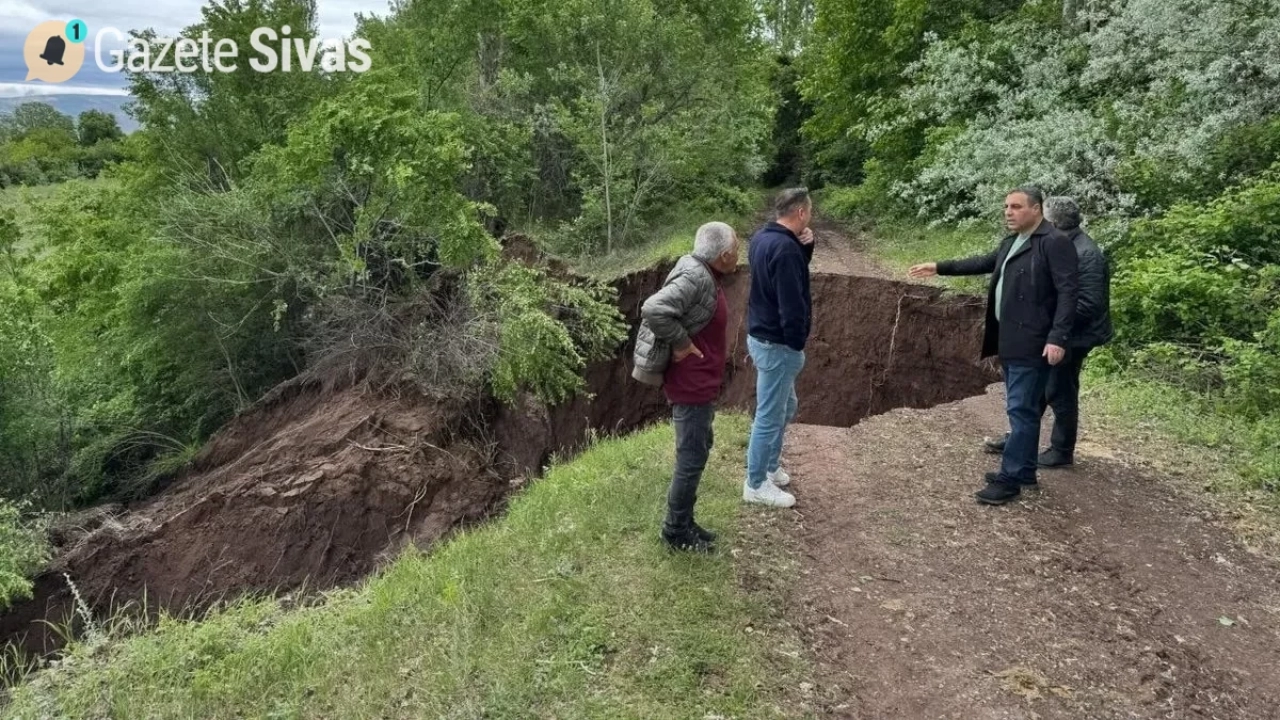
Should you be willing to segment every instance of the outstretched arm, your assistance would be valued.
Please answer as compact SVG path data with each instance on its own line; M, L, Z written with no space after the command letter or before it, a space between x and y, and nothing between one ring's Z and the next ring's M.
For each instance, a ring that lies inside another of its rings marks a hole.
M958 260L926 263L916 265L910 268L909 275L915 278L925 278L937 275L952 276L978 275L994 273L999 253L999 247L990 253Z
M988 253L957 260L945 261L937 263L937 274L945 276L965 276L989 274L995 271L999 252L998 248Z

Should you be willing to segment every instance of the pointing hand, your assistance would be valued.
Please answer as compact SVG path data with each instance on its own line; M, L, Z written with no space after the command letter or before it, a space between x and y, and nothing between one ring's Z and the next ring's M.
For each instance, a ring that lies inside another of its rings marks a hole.
M915 278L923 278L932 277L937 275L937 263L926 263L922 264L918 264L910 268L909 272L909 276Z

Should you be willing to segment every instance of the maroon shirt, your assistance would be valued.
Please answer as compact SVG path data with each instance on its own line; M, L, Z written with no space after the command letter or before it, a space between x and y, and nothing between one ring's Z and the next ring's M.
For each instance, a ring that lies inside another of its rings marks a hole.
M703 357L691 354L679 362L672 362L665 373L663 389L671 404L700 405L713 402L719 397L727 355L727 328L729 316L726 297L717 275L717 296L715 313L707 326L691 339L694 344L702 353Z

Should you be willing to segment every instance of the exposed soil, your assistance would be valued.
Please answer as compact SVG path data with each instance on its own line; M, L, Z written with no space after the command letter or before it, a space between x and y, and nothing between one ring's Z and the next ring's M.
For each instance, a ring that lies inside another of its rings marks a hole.
M1042 489L1003 509L977 505L972 495L998 460L981 452L981 441L1007 430L1002 386L992 385L985 394L926 410L898 409L848 428L797 425L788 434L784 457L799 504L784 514L803 565L793 599L819 673L808 693L829 718L1280 718L1280 565L1244 547L1206 504L1130 458L1123 439L1091 435L1087 416L1074 469L1041 472ZM800 404L822 404L837 385L810 382ZM930 332L921 324L907 331L908 338ZM923 346L909 345L911 363Z
M814 270L815 330L799 385L802 421L789 434L784 456L800 503L794 511L749 510L758 520L783 525L802 562L788 622L799 623L816 659L817 678L800 692L834 718L1280 718L1280 565L1245 548L1207 506L1130 457L1123 439L1091 435L1087 416L1076 468L1042 473L1043 488L1004 508L979 507L971 497L996 459L980 452L981 440L1007 427L995 368L977 361L982 311L979 301L947 298L929 286L895 283L836 226L819 224ZM219 433L186 475L150 501L129 508L105 507L83 515L82 528L62 531L60 559L37 581L36 598L0 619L3 635L38 650L54 646L39 618L61 619L69 612L68 573L96 614L145 595L150 608L195 609L248 591L330 587L363 577L409 542L428 547L462 523L480 521L500 509L511 488L537 474L553 452L571 453L591 431L628 432L669 413L660 392L629 379L630 345L587 372L592 395L555 407L443 406L411 394L374 393L359 385L287 384ZM750 409L755 377L745 357L745 272L728 279L734 347L726 378L726 405ZM620 279L620 306L633 323L642 300L662 283L665 267Z
M370 573L409 542L427 548L461 524L483 520L499 510L513 487L538 474L553 453L571 454L591 432L626 433L670 414L661 392L630 379L631 343L613 360L593 365L586 374L591 394L550 409L529 400L512 409L487 400L470 406L445 406L410 392L375 391L361 383L288 382L217 434L185 474L154 498L130 507L97 508L58 533L59 557L36 581L35 598L0 616L0 636L38 653L56 648L60 639L38 620L72 618L72 594L66 576L98 618L144 598L148 610L198 611L219 600L259 591L317 590L352 582ZM977 393L996 378L991 368L976 362L982 309L970 301L942 299L938 290L879 279L817 273L813 279L816 313L810 360L800 387L804 422L848 426L874 413L901 406L924 407ZM749 279L745 269L727 280L734 339L733 363L726 370L726 404L746 410L754 403L754 374L745 357L744 311ZM634 327L642 301L661 285L668 268L653 268L618 280L620 307ZM530 262L531 247L512 242L508 253Z
M827 707L831 716L846 718L1280 718L1280 566L1243 549L1210 515L1143 469L1123 464L1098 439L1082 446L1076 469L1041 473L1043 489L1004 509L979 506L971 496L995 461L978 449L983 436L999 435L1006 426L999 387L992 394L925 411L897 410L848 429L801 425L790 435L784 455L800 500L796 520L804 549L805 580L798 592L824 681L833 690Z

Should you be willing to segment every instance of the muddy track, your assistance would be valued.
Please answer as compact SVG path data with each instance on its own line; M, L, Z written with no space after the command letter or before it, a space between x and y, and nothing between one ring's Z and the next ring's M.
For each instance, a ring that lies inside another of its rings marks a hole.
M60 533L59 555L49 570L37 578L34 600L14 606L0 618L0 636L36 653L57 649L58 639L40 619L61 623L72 616L69 576L95 616L104 617L144 598L149 611L194 612L249 592L316 590L351 583L371 573L408 543L428 548L461 524L479 522L500 511L510 490L540 471L552 453L571 454L591 432L624 434L670 415L661 392L630 380L630 341L613 360L590 367L586 376L591 395L550 409L529 400L512 409L487 400L467 407L445 407L410 393L375 392L361 385L290 382L216 434L187 473L158 496L130 508L103 508L85 515L84 525ZM977 363L982 308L971 300L945 298L935 289L843 274L817 273L812 280L816 309L810 362L798 391L806 398L801 420L847 427L893 407L926 407L975 394L997 377L990 366ZM754 403L754 373L746 359L743 315L749 280L745 269L725 282L732 310L733 359L726 371L726 405L748 410ZM661 285L667 268L654 268L618 280L620 307L634 327L642 301Z
M844 718L1276 718L1280 709L1280 566L1243 549L1212 517L1145 470L1119 463L1100 444L1089 445L1074 470L1042 473L1042 489L1005 509L977 506L971 495L994 462L977 448L983 436L1003 432L1002 393L994 386L990 395L924 411L894 411L849 429L803 426L791 433L785 453L801 503L795 516L807 572L797 595L826 687L828 716Z
M997 461L979 450L984 436L997 436L1007 429L1002 386L993 384L984 394L924 410L897 409L848 428L801 425L791 429L783 452L799 503L788 519L804 572L793 596L818 669L812 701L833 718L1222 718L1280 718L1280 565L1245 548L1204 503L1151 470L1127 462L1125 439L1092 434L1086 416L1076 468L1041 472L1042 489L1005 508L980 507L971 496ZM826 267L874 267L847 235L826 243L836 256ZM899 327L916 358L927 326ZM801 405L826 402L810 384L810 394L800 393ZM907 382L891 371L884 384Z

